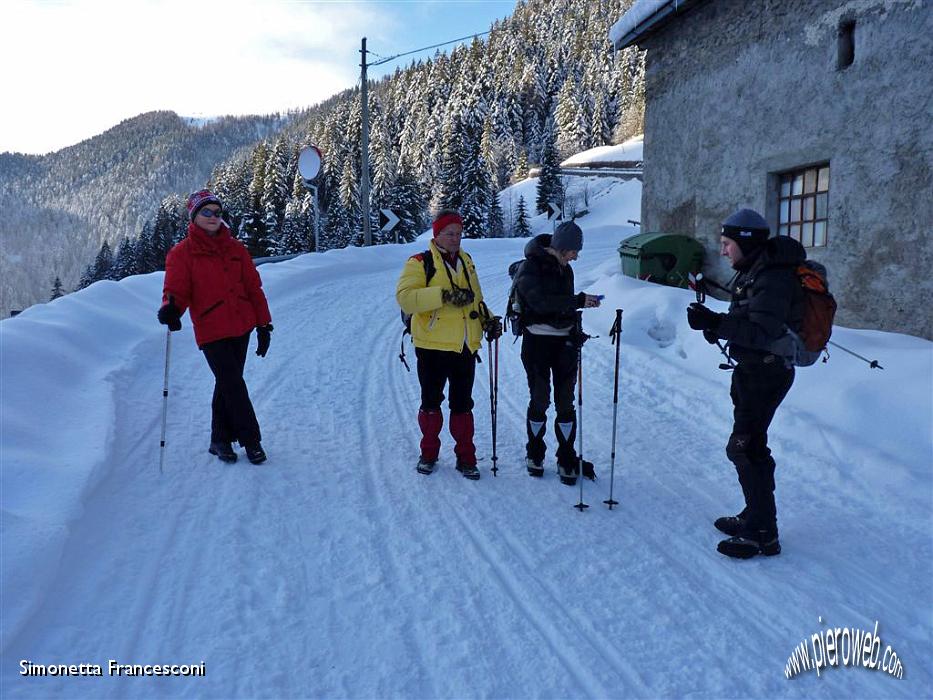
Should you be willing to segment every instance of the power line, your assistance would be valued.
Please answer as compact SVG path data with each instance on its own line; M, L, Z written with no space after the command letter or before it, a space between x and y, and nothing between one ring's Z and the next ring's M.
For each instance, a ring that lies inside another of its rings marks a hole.
M491 30L488 31L469 35L456 39L433 45L424 47L385 58L381 61L370 63L369 66L375 66L383 64L401 57L409 55L430 49L437 48L458 42L466 39L479 37L491 33Z

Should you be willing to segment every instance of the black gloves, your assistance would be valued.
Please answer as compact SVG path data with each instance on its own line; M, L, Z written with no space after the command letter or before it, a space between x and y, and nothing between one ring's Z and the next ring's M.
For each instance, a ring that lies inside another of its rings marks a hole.
M718 328L724 315L719 313L714 312L701 303L695 302L690 304L687 310L687 317L689 326L694 330L709 331L715 332Z
M449 303L457 307L464 307L473 303L475 297L472 289L464 289L457 287L450 290L444 289L442 292L442 302Z
M174 304L174 298L170 296L168 302L160 308L157 314L157 318L161 324L168 326L169 331L180 331L182 326L180 318L182 313Z
M494 316L489 316L483 320L482 325L486 340L492 342L502 336L503 329L500 317Z
M273 325L270 323L263 326L256 327L258 343L256 353L257 355L264 358L268 351L271 340L271 333L273 330Z
M714 345L718 343L719 339L717 335L712 331L708 330L704 330L703 335L704 339L710 344Z

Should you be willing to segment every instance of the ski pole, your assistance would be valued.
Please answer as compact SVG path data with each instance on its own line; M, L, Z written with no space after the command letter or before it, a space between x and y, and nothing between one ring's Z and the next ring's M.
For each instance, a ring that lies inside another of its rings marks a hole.
M499 343L497 337L495 340L495 354L493 354L493 341L487 338L489 362L490 407L491 415L492 449L492 466L491 470L494 476L497 477L497 454L496 450L497 434L497 415L498 373L498 351Z
M838 348L849 354L854 356L859 359L869 364L869 368L878 368L883 370L884 368L879 364L877 360L870 360L830 340L828 344Z
M586 337L583 333L582 322L582 313L578 312L578 328L580 336L578 340L579 343L577 351L578 371L578 408L577 417L578 423L577 427L579 442L578 469L578 478L580 486L580 501L573 507L582 512L590 506L583 501L583 414L583 382L582 349Z
M614 473L616 438L616 434L618 406L619 372L620 351L621 341L620 337L622 324L622 319L623 309L617 309L614 323L609 333L612 342L615 346L615 369L614 384L613 407L613 419L610 478L610 490L609 499L604 501L612 511L613 506L619 504L613 498Z
M162 420L160 446L160 474L163 473L165 450L165 443L167 416L168 392L169 369L170 349L171 331L167 329L166 334L165 361L165 368L163 390L163 399Z

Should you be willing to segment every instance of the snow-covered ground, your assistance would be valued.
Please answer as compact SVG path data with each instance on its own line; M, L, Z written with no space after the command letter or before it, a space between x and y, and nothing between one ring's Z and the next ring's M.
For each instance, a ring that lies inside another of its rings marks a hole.
M638 217L639 183L606 180L590 193L583 252L575 266L578 288L607 296L602 308L586 312L586 328L597 337L584 346L584 446L601 479L584 485L585 514L573 509L580 492L560 485L553 470L537 481L523 471L525 383L517 345L504 338L500 348L499 477L490 474L489 389L485 348L474 392L482 480L473 483L458 476L446 433L440 470L427 478L416 474L418 382L397 360L401 327L393 290L403 261L425 244L331 251L261 268L276 327L268 358L248 357L247 377L270 458L263 466L222 464L206 453L212 380L185 317L183 332L173 334L165 473L158 470L165 334L155 319L162 273L101 283L0 323L2 436L2 655L2 697L735 697L930 697L933 693L932 344L910 336L836 328L834 340L882 363L882 372L836 350L829 363L802 370L772 428L783 554L739 562L719 556L713 518L739 510L737 479L722 450L732 424L727 372L717 369L719 354L686 326L684 310L693 294L621 277L617 247ZM904 678L844 666L785 679L785 663L798 644L830 626L872 630L877 620L882 644L898 652ZM467 241L492 309L505 307L508 263L520 257L525 240ZM608 511L614 349L607 334L617 308L624 308L615 495L621 506ZM205 678L106 677L109 659L137 664L206 664ZM21 659L37 664L102 664L105 677L21 677ZM511 193L522 192L533 207L533 183L522 183ZM537 216L536 231L551 226Z

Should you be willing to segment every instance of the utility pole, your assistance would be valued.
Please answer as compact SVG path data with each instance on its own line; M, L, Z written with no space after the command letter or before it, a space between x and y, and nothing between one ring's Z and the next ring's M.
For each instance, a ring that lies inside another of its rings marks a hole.
M372 239L370 223L370 192L369 169L369 128L367 70L367 57L366 38L363 36L361 48L361 104L362 122L360 204L362 219L364 246L372 246Z

